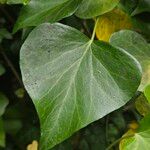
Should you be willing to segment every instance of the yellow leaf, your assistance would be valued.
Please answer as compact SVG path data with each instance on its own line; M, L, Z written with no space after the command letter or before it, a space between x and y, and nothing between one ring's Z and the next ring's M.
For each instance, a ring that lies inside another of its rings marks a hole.
M130 29L132 28L132 24L130 19L129 16L122 11L118 9L114 9L114 10L107 13L99 17L98 24L96 30L96 35L98 39L104 41L108 42L110 38L110 37L113 33L118 31L122 29Z
M32 143L27 146L27 150L38 150L38 142L34 140Z

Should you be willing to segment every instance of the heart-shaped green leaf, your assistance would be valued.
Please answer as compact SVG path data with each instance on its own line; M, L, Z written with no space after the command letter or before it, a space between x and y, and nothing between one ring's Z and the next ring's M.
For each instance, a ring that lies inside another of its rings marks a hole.
M145 87L149 84L150 84L150 46L143 37L139 34L133 31L127 30L123 30L118 32L117 32L113 34L110 40L110 43L115 46L118 47L122 48L128 52L132 55L141 63L143 70L143 78L141 84L139 88L139 90L143 91Z
M81 18L92 18L103 14L110 11L114 8L115 8L119 1L120 0L82 0L81 4L80 4L78 9L77 10L76 15Z
M133 96L139 85L141 77L141 73L138 62L130 55L122 50L117 49L106 43L101 42L95 43L84 35L76 29L60 24L50 24L46 23L39 26L32 31L21 48L20 62L23 80L24 84L34 103L40 118L41 128L41 144L40 146L41 150L47 150L70 136L76 131L86 126L90 123L102 117L125 104Z
M21 11L20 15L14 27L14 29L13 31L15 32L20 29L29 26L35 26L40 24L44 22L55 22L62 19L63 18L72 15L76 10L81 0L31 0L28 5L24 6Z
M150 115L148 115L144 117L140 122L139 127L135 133L131 133L134 134L133 136L129 138L125 138L125 139L121 141L120 146L120 150L149 150L150 148ZM130 136L130 132L129 132L125 134L127 135L125 136L128 136L128 133Z

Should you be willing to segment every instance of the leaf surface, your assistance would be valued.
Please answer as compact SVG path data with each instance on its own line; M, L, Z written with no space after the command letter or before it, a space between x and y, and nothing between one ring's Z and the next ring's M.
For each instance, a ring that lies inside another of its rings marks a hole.
M76 131L86 126L92 122L95 121L116 109L124 105L134 94L140 82L141 74L137 61L130 55L121 50L117 49L106 43L100 42L95 43L79 31L73 28L60 24L50 24L46 23L39 26L32 31L21 48L20 62L23 80L24 84L34 103L40 118L41 128L41 141L40 147L42 150L46 150L61 142L70 136Z
M146 40L139 34L133 31L126 30L122 30L122 31L114 33L111 38L110 41L111 44L117 47L119 47L125 50L135 57L141 64L142 66L143 71L143 75L141 84L139 88L139 90L143 91L145 87L149 84L150 84L150 47Z
M20 29L29 26L36 26L44 22L51 22L49 23L55 22L73 14L76 10L81 0L31 0L28 5L24 6L21 11L20 15L14 27L13 31L15 32Z
M110 11L114 8L115 8L119 1L120 0L106 0L108 1L104 0L83 0L79 6L79 8L77 10L76 15L81 18L92 18L103 14Z

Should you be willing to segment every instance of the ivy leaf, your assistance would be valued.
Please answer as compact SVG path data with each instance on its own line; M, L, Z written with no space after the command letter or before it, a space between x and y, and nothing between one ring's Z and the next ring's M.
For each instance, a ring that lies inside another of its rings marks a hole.
M132 24L130 19L128 15L122 11L118 9L115 9L99 17L98 22L97 28L96 31L97 38L100 40L108 42L110 38L110 37L113 33L122 29L130 29L132 28ZM111 29L110 27L111 25Z
M24 6L21 11L20 15L14 27L13 32L15 32L20 29L29 26L36 26L44 22L51 22L49 23L55 22L71 15L75 12L81 0L56 0L58 1L50 0L31 0L28 5Z
M8 99L7 98L4 94L0 93L0 116L2 116L5 110L5 109L8 104Z
M110 40L110 43L115 46L121 48L122 48L128 52L132 55L141 63L143 71L143 76L141 84L139 88L139 90L143 91L145 87L149 84L150 84L150 47L145 39L139 34L133 31L126 30L122 30L122 31L117 32L113 34Z
M131 15L133 16L139 14L143 12L150 12L150 1L148 0L139 0L139 2L135 10L133 11Z
M120 150L149 150L150 148L150 125L149 127L150 123L150 115L148 115L144 117L141 121L139 125L139 129L138 127L137 131L133 132L134 131L128 131L128 134L125 135L127 136L131 134L135 134L132 137L126 138L121 141L120 146Z
M116 6L119 2L119 0L94 0L95 1L91 0L83 0L79 6L79 8L77 10L76 15L81 18L92 18L103 14L110 11L114 8L116 7Z
M32 31L21 48L20 61L22 76L24 84L35 105L40 118L41 128L41 140L40 147L42 150L46 150L61 142L83 127L113 111L124 105L134 94L138 87L141 78L141 74L138 62L130 55L122 50L117 49L106 43L100 42L94 43L92 38L91 40L76 29L58 23L54 24L45 23L39 26Z

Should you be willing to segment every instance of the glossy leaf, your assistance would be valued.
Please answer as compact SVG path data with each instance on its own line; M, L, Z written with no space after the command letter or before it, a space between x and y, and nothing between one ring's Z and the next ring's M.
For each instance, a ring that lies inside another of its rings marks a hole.
M122 29L130 29L132 28L132 24L130 19L128 15L122 11L118 9L114 9L116 10L113 10L99 17L99 19L96 31L97 38L100 40L108 42L110 38L110 37L113 33Z
M39 26L32 31L21 48L20 62L23 80L25 86L34 103L40 118L41 128L41 139L40 148L43 150L47 150L70 136L76 131L86 126L90 123L102 117L125 104L134 94L140 82L141 74L138 62L130 55L121 50L115 48L108 44L101 42L95 43L76 29L60 24L50 24L46 23Z
M110 43L115 46L124 49L132 55L141 63L143 70L143 76L141 84L139 88L139 90L143 91L145 87L149 84L150 84L150 47L144 38L139 34L133 31L125 30L123 30L119 32L113 34L110 40Z
M0 93L0 116L2 116L5 110L5 109L8 104L8 99L7 98L4 94Z
M115 8L119 1L120 0L106 0L108 1L104 0L83 0L79 6L78 11L77 9L76 15L81 18L92 18L103 14L110 11L114 8Z
M143 119L142 119L139 125L139 128L134 132L130 130L126 135L127 136L131 134L133 134L133 136L123 139L120 144L120 150L149 150L150 148L150 125L149 127L150 123L150 115L148 115Z
M20 29L29 26L36 26L44 22L55 22L73 14L76 10L81 0L44 0L31 0L28 5L24 6L21 11L20 15L14 27L14 29L13 31L15 32Z

